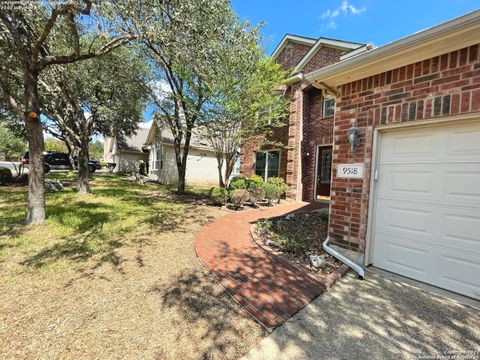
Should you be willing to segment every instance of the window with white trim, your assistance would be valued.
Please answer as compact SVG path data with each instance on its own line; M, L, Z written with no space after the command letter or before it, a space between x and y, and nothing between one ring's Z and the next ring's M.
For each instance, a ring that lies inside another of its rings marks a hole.
M231 178L235 177L240 175L240 171L241 161L240 157L237 157L237 161L236 159L231 175Z
M335 99L329 98L324 98L323 103L323 117L329 117L334 116L335 110Z
M162 168L162 147L160 142L156 141L153 145L151 151L151 157L150 170L161 170Z
M255 170L255 174L262 177L266 182L269 177L279 177L280 165L280 150L273 150L275 151L270 151L256 152Z

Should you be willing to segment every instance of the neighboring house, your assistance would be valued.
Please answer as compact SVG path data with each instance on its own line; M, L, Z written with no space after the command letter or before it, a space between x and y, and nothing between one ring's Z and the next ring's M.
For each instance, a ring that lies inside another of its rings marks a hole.
M174 139L171 131L166 128L160 128L154 120L149 131L146 141L146 147L149 151L149 177L164 184L173 184L178 182L178 173L173 142ZM206 139L194 133L191 139L186 171L186 183L190 184L194 183L199 184L218 184L218 165L214 150Z
M104 161L117 164L116 165L113 172L130 172L134 171L138 172L141 161L147 163L149 156L148 151L144 148L149 130L140 128L135 134L127 138L123 136L107 137L105 138L104 147Z
M292 77L285 93L291 100L291 112L286 127L277 130L289 147L263 156L253 144L243 150L242 172L249 175L252 171L277 173L285 177L290 188L286 196L298 200L316 201L318 194L328 194L320 187L328 182L330 201L328 241L335 250L356 255L356 260L364 267L372 264L386 270L475 298L480 299L480 124L480 10L471 13L375 49L363 44L346 52L344 43L336 42L337 52L331 44L317 45L322 41L287 35L273 55L284 67L295 66L298 73ZM343 164L351 165L358 163L356 178L347 178L336 170ZM357 127L360 142L352 155L347 131Z

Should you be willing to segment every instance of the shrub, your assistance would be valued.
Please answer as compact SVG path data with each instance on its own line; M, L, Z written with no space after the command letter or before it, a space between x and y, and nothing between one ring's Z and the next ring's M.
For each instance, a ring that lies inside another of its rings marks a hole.
M271 184L278 187L282 192L284 192L288 189L288 185L285 182L283 178L277 177L272 177L267 180L267 183Z
M221 205L225 204L228 200L228 192L226 189L214 187L210 189L210 194L209 192L210 199L214 204Z
M144 161L140 162L139 167L139 172L140 174L145 176L148 175L147 166L147 165Z
M252 176L248 178L247 187L248 189L253 188L262 188L265 184L263 178L257 175L252 175Z
M261 200L265 199L265 192L264 185L265 185L263 182L262 187L253 187L248 190L250 195L250 200L255 206L259 201L263 201Z
M288 188L288 187L285 183L285 181L281 178L275 177L273 177L268 179L266 184L265 185L265 197L270 205L275 199L278 203L279 202L281 197Z
M12 173L10 169L4 167L0 167L0 185L4 185L12 183L13 181Z
M232 190L241 189L246 189L247 187L247 178L242 176L239 176L235 177L231 180L229 188Z
M250 193L245 189L236 189L231 191L230 196L231 203L235 206L240 207L250 199Z

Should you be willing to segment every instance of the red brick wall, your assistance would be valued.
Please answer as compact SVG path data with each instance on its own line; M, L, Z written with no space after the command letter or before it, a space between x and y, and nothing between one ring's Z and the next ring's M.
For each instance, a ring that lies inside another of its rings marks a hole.
M335 63L340 60L340 55L345 51L334 48L322 46L317 52L304 67L303 71L305 74L321 68Z
M314 201L314 193L316 157L316 146L329 145L333 144L333 117L323 118L323 98L321 90L314 88L304 92L304 111L303 130L302 153L302 162L303 201Z
M356 152L356 162L365 162L366 175L364 180L337 179L334 166L332 170L334 174L332 186L329 234L331 242L343 247L364 252L366 237L372 150L372 139L374 127L383 124L391 124L480 111L480 70L479 45L469 47L343 85L338 88L337 109L334 122L334 140L333 159L334 163L352 162L346 131L355 121L360 129L361 142Z
M286 45L277 56L276 60L280 64L283 69L289 69L297 65L300 60L304 57L306 53L310 50L311 46L298 43L294 42L288 42Z
M308 88L304 91L307 84L303 83L295 83L286 91L286 98L290 100L290 110L287 125L276 130L268 139L284 144L281 154L281 163L280 174L289 186L286 197L296 200L313 201L313 190L315 166L315 152L316 146L328 144L332 144L333 118L322 119L322 109L323 99L320 90ZM255 151L272 149L272 145L267 147L261 139L253 139L242 148L241 165L241 173L248 176L254 174ZM304 72L309 72L327 66L340 60L340 56L343 51L328 47L321 47L304 68ZM290 42L277 56L277 60L285 69L296 65L309 50L310 46ZM310 156L304 156L308 152Z

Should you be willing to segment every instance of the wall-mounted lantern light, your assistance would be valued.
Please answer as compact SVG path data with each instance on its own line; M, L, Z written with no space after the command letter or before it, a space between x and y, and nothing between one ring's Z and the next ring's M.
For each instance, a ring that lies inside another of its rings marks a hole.
M354 124L347 130L348 140L350 144L351 153L353 158L353 162L355 162L355 151L360 142L359 133L360 131L358 127Z

